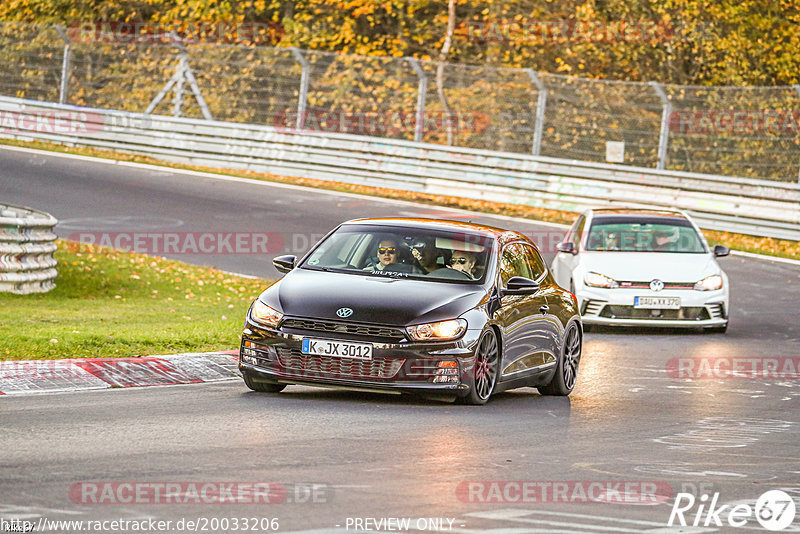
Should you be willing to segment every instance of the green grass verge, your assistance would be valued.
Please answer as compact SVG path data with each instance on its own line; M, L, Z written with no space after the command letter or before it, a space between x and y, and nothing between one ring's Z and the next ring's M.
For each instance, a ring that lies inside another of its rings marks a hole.
M570 224L578 217L575 213L507 203L502 203L373 187L252 172L188 165L161 161L151 157L119 153L91 148L75 147L38 141L24 141L0 139L1 144L109 159L151 164L165 167L199 171L317 188L396 199L467 210L556 223ZM704 234L712 245L719 244L725 245L732 249L759 254L800 260L800 242L780 239L717 231L704 230Z
M240 278L214 269L194 266L171 260L59 240L56 288L48 293L27 295L0 294L0 360L45 359L130 356L237 349L245 314L251 302L271 281Z

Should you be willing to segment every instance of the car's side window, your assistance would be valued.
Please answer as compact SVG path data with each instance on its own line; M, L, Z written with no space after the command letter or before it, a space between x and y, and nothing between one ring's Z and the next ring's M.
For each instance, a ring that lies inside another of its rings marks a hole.
M538 280L546 271L545 264L540 254L532 247L528 245L524 245L523 247L528 265L531 275L528 277L533 280Z
M524 247L517 243L513 243L504 248L500 264L500 271L501 285L505 287L508 280L514 276L520 276L528 278L532 277L531 270L527 259L527 255Z

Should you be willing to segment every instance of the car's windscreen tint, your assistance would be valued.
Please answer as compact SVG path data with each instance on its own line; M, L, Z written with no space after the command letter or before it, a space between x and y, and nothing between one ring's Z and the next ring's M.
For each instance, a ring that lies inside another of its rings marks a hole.
M674 223L670 222L604 220L594 221L587 237L586 251L656 252L683 253L702 253L706 251L700 237L694 228L687 222Z
M491 254L493 239L469 232L451 232L362 225L345 225L325 239L306 259L301 267L311 269L332 271L363 275L385 276L435 281L462 282L481 282L485 277L488 259Z

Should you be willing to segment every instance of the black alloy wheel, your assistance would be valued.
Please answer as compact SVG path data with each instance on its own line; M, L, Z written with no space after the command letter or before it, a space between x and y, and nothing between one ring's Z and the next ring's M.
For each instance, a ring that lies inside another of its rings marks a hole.
M565 339L561 357L557 366L556 372L549 384L538 388L541 394L546 395L566 396L570 394L574 388L576 383L579 364L581 356L582 342L578 326L574 323L570 323L565 334Z
M494 390L497 379L499 363L499 348L496 336L493 329L489 328L482 335L477 346L474 367L474 387L470 390L469 394L459 399L463 404L478 405L484 405L489 399Z

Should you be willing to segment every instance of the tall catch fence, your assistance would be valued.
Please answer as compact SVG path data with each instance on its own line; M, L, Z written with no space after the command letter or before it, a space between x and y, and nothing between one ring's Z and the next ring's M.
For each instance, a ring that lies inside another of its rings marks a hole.
M657 169L796 182L800 176L800 86L774 87L700 87L587 79L516 69L431 62L399 57L367 57L278 47L186 42L99 42L83 39L72 28L0 23L0 95L104 109L271 126L285 129L354 134L600 163L610 162Z

